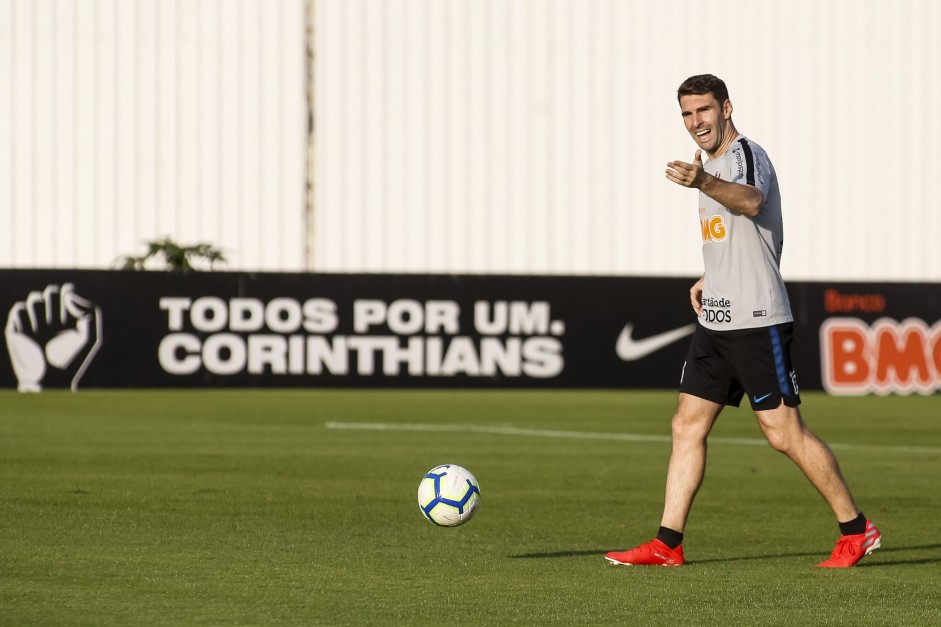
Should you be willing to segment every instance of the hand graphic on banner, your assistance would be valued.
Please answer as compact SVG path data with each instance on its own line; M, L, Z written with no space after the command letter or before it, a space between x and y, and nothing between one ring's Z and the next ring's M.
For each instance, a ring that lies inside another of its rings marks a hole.
M41 292L33 291L22 301L15 303L9 313L5 331L6 341L11 361L18 383L18 390L22 392L39 392L45 387L68 387L74 391L100 346L102 339L102 317L100 307L76 294L72 282L61 285L49 285Z

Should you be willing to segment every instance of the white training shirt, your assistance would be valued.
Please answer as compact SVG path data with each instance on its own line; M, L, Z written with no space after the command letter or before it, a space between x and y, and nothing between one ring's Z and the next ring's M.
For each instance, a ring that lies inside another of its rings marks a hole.
M774 169L765 150L740 134L723 155L704 164L705 171L727 182L752 185L764 193L764 202L757 217L752 218L733 212L701 192L699 196L703 244L702 248L705 270L702 313L698 321L705 327L719 331L764 327L793 321L785 285L779 270L783 241L783 224L779 186Z

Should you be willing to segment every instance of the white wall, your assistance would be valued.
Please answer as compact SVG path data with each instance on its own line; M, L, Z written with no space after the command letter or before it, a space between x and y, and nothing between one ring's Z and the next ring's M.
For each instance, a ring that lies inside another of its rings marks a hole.
M307 115L304 0L0 0L0 267L110 267L120 254L145 252L143 241L170 236L184 244L206 241L221 247L231 260L230 268L294 270L305 268L305 168Z
M504 272L694 275L701 270L696 193L669 184L662 175L667 160L692 158L695 147L682 126L675 98L676 86L690 74L712 72L729 84L738 128L767 149L778 171L785 203L786 236L783 269L787 278L941 280L941 202L935 190L941 119L932 109L941 99L941 3L931 0L806 0L724 3L599 0L318 0L316 7L316 130L314 264L318 270Z
M143 241L168 235L186 244L206 240L226 250L232 269L407 272L501 272L693 275L701 269L695 195L662 179L667 160L692 157L694 146L682 127L673 94L687 75L710 71L728 80L739 128L766 148L778 169L786 205L785 275L789 278L898 279L941 281L941 202L933 192L941 118L931 109L941 98L941 3L931 0L839 0L708 4L601 0L0 0L0 267L108 267L123 253L143 253ZM307 126L304 6L310 1L314 28L314 98L313 197L305 194ZM315 214L305 223L308 200Z

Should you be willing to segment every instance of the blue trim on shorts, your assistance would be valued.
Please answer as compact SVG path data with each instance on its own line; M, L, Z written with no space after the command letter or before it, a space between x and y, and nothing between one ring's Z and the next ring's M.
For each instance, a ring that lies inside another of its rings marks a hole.
M784 356L779 333L776 326L769 327L772 345L776 374L780 390L783 395L787 396L791 395L791 391L787 374L784 362Z

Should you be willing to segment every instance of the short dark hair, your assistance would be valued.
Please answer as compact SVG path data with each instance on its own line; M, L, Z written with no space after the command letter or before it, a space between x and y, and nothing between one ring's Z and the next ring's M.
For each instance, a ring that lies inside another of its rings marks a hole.
M713 94L720 105L729 99L728 90L723 80L711 74L704 74L689 77L681 84L677 91L677 97L678 101L682 96L691 95L700 95Z

